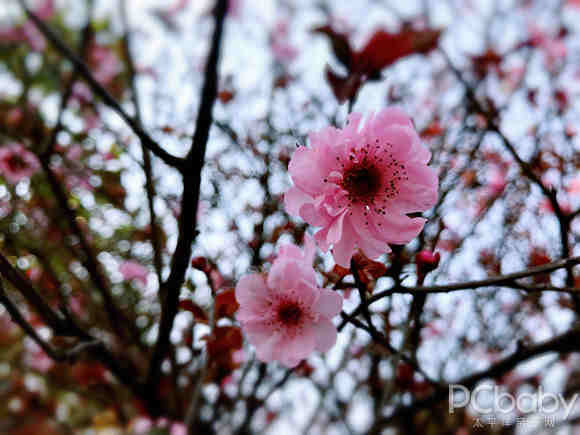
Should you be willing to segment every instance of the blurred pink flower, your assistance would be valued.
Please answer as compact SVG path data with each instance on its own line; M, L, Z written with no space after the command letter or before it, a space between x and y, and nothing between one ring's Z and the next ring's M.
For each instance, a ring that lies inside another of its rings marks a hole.
M144 266L134 261L128 260L130 261L124 261L119 267L119 271L123 276L124 280L128 281L132 280L136 280L140 282L144 285L146 285L148 280L148 269Z
M29 342L27 339L25 346L26 348L24 354L24 362L28 367L41 373L45 373L52 369L54 365L54 361L43 351L41 347L31 340Z
M551 70L556 62L566 57L567 51L566 46L562 38L556 36L556 37L550 35L535 24L531 24L529 27L529 31L531 34L530 40L532 45L541 49L545 56L547 65Z
M46 20L51 18L55 11L54 2L54 0L45 0L40 3L40 4L34 11L37 16L42 20Z
M94 44L90 53L90 63L93 67L93 75L101 84L108 85L122 70L121 64L118 58L112 49L106 46L98 45Z
M28 21L20 25L8 28L0 28L0 45L12 43L27 43L33 51L40 51L44 50L46 44L43 36L36 28L32 22Z
M0 148L0 174L8 181L12 183L16 183L23 179L31 176L38 170L40 166L36 156L20 144L12 143Z
M565 190L570 194L575 195L579 195L580 193L580 176L576 176L568 185Z
M387 108L369 117L361 128L361 114L351 113L344 130L328 127L309 135L311 148L301 147L294 154L288 167L294 184L285 195L285 205L288 213L299 216L311 225L322 227L314 236L322 250L327 251L333 244L333 253L336 263L344 267L350 267L350 260L356 249L360 248L368 258L375 258L390 250L388 243L405 244L418 235L424 226L425 218L408 218L407 213L425 211L434 205L437 199L438 178L435 170L427 166L431 156L429 150L421 144L420 139L409 117L402 111L396 108Z
M231 17L236 18L240 18L242 9L242 0L228 0L228 7L227 14Z
M253 274L242 277L236 286L235 294L240 307L237 314L237 318L250 343L255 345L258 359L267 362L276 360L288 367L295 367L302 360L308 357L315 349L324 352L330 349L336 343L337 331L331 320L342 309L342 297L331 290L318 288L312 264L315 248L313 241L308 238L305 243L305 252L293 244L282 247L266 278L263 274Z
M282 64L286 64L292 62L298 54L298 50L288 42L288 25L286 21L279 21L276 25L271 35L270 45L271 45L272 52L276 61Z

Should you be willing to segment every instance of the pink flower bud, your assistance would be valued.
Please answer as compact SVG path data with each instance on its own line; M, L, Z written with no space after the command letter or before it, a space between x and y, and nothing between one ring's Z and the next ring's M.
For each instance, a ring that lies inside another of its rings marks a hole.
M441 257L439 252L434 252L427 250L422 250L417 254L415 258L417 266L418 273L424 275L438 267Z

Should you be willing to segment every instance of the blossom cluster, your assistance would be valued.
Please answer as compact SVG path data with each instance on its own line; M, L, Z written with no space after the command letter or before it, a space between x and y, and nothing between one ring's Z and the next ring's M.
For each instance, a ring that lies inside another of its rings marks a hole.
M299 147L289 162L289 172L294 184L285 194L285 208L289 214L297 216L318 229L312 239L306 237L304 254L295 244L282 247L268 274L253 274L242 277L235 290L236 298L240 306L237 317L250 343L256 347L257 357L263 361L278 361L289 367L293 367L315 350L326 351L335 344L337 333L331 319L342 311L342 298L336 292L318 287L312 264L315 252L314 240L323 252L331 251L336 264L348 269L353 256L358 249L371 259L391 251L389 244L406 244L422 231L426 219L408 215L428 210L436 203L438 179L436 171L427 165L431 157L429 150L422 144L410 118L399 108L388 108L366 118L356 112L350 115L344 128L327 127L309 135L310 147Z

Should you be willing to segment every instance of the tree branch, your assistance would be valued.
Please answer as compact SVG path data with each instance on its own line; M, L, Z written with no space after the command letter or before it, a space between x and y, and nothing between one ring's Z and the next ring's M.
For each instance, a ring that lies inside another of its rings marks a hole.
M191 148L186 158L186 165L182 173L184 187L181 204L181 212L179 220L179 235L176 248L172 258L171 271L161 290L162 311L158 337L150 363L147 381L147 389L150 394L154 393L160 380L160 374L161 364L167 353L170 344L169 339L178 307L179 295L190 261L192 245L196 235L196 219L201 181L201 176L209 133L213 118L213 107L217 93L218 74L217 70L227 4L227 0L218 0L214 11L215 25L213 39L204 75L204 82L195 131Z
M496 378L501 376L510 371L519 364L527 360L549 352L555 352L562 353L575 352L580 350L580 330L575 329L547 341L526 348L520 347L510 356L492 365L487 369L473 374L453 382L455 384L462 385L469 389L474 387L482 380L489 378ZM377 424L383 427L388 425L402 418L410 418L417 412L422 409L431 408L436 405L448 395L448 386L440 388L435 392L426 398L418 401L410 405L401 407L388 417L382 419Z

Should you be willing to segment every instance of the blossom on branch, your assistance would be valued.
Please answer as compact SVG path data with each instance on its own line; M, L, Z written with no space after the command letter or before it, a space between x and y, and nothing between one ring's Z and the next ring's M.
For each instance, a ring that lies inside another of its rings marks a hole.
M128 260L130 261L125 261L119 265L119 271L122 275L124 280L127 281L135 280L139 282L143 285L147 285L148 277L148 269L144 266L134 261Z
M0 175L11 183L16 183L33 175L38 170L40 166L36 156L20 144L14 143L0 148Z
M432 154L421 143L409 117L398 108L387 108L370 117L362 124L362 115L358 113L351 114L344 129L328 127L309 135L311 148L301 147L295 152L289 164L289 171L294 184L285 195L285 205L288 213L299 216L311 225L322 227L315 235L315 239L322 250L327 251L331 246L336 263L344 267L350 267L350 260L357 247L369 258L376 258L382 254L390 251L388 243L405 244L418 235L424 227L425 218L408 218L407 213L421 212L431 208L436 203L438 179L435 170L427 166Z
M264 362L279 361L287 367L295 367L302 360L308 357L315 349L322 352L328 351L336 342L337 332L331 320L342 309L342 298L338 293L317 287L315 272L311 266L315 248L312 239L307 239L304 252L293 244L282 247L267 276L258 273L243 276L236 286L235 295L240 307L237 317L247 338L256 348L258 358Z

